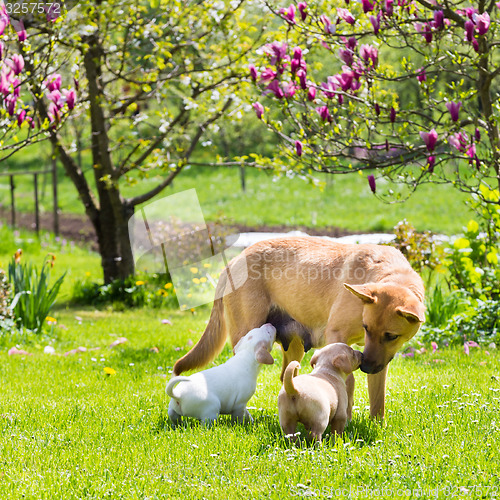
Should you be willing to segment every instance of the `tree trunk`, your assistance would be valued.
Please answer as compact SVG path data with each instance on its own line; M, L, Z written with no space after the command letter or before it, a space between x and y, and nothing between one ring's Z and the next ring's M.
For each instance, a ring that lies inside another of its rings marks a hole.
M130 238L128 231L128 221L134 212L133 208L123 203L121 213L122 217L116 218L113 210L103 208L102 205L95 225L104 278L104 283L108 284L114 280L119 279L125 279L134 274L135 268Z

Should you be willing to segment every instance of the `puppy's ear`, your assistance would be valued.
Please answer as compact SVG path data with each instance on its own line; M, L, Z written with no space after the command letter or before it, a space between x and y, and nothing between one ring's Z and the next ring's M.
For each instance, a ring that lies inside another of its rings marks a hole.
M365 303L376 303L376 297L373 293L368 284L362 285L350 285L344 282L344 287L357 297L361 299Z
M321 350L316 350L311 359L310 362L311 367L314 368L317 363L319 357L320 351Z
M266 364L270 365L274 364L274 360L272 356L266 348L264 343L259 343L256 347L255 354L255 358L258 363L262 364Z
M343 372L348 374L352 372L353 371L352 360L350 356L346 354L341 354L332 359L332 365Z

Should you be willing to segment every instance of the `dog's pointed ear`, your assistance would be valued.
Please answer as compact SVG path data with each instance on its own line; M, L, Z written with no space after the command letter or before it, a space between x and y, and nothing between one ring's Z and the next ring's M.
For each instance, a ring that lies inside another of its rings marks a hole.
M403 317L411 323L424 322L425 318L424 306L423 305L420 307L415 307L411 306L399 307L396 310L397 314Z
M318 360L320 352L320 349L319 349L315 351L310 361L310 364L312 368L314 368Z
M274 359L267 349L264 342L260 343L256 346L255 354L255 358L258 363L263 364L271 365L274 364Z
M344 287L361 300L365 303L376 303L376 297L373 293L371 289L366 285L351 285L344 282Z

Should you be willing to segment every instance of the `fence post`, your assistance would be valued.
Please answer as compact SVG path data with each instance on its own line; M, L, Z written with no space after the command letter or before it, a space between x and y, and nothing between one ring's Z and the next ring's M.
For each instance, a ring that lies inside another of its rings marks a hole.
M58 206L58 200L57 177L57 159L55 153L55 148L52 154L52 174L53 196L53 210L54 226L54 230L55 236L59 236L59 229Z
M36 172L34 175L34 191L35 199L34 197L35 203L35 227L37 235L38 237L39 235L40 226L39 213L39 207L38 186L38 175Z
M15 213L15 199L14 192L15 190L14 175L10 175L10 181L11 201L11 223L13 230L15 227L16 220Z

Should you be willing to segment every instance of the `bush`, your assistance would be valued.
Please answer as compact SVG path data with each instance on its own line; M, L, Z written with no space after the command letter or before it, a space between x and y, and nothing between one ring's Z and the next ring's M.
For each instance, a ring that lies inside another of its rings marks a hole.
M130 277L124 280L116 280L109 284L103 285L88 280L81 282L76 282L73 287L72 300L74 304L99 306L100 305L112 305L115 310L122 310L126 308L149 306L153 308L173 305L177 306L175 295L172 285L166 274L157 274L148 277L147 279L140 279L136 277Z
M471 302L471 305L464 311L452 317L444 327L434 327L424 324L420 338L426 341L436 341L441 343L456 344L462 344L467 340L472 340L487 346L490 342L500 343L500 301L488 300L479 300L476 302Z
M12 306L16 319L23 327L36 333L40 333L44 322L55 301L66 272L51 286L49 286L50 278L50 269L54 266L55 257L52 253L40 269L30 263L22 264L21 259L22 251L18 250L9 265L9 280L13 287L14 295Z

